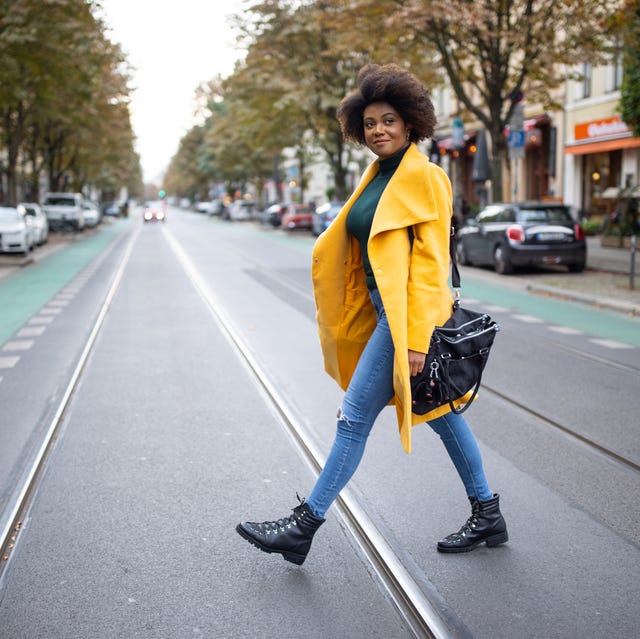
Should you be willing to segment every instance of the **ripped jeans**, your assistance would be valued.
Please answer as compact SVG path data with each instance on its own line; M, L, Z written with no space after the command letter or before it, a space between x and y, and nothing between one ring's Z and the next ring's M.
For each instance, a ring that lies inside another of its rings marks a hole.
M368 436L378 415L393 397L393 367L394 349L386 316L378 290L373 290L369 292L377 315L377 325L362 354L345 395L338 415L336 436L331 451L310 495L306 501L316 516L323 518L327 510L354 474L362 458ZM451 412L427 423L440 437L463 483L468 496L483 501L493 497L484 472L481 455L477 442L464 417Z

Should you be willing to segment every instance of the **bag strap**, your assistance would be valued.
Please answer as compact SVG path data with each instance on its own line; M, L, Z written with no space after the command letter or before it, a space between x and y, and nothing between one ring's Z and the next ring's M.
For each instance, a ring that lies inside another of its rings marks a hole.
M454 290L454 308L458 306L460 302L460 292L461 282L459 268L457 263L456 250L456 242L455 229L452 224L450 228L449 253L451 265L451 277L452 287ZM409 225L408 230L411 246L413 245L414 235L413 228Z
M449 249L452 271L452 286L456 291L456 298L459 298L459 290L461 285L459 269L458 267L456 253L456 241L455 230L452 224L450 231L450 244Z

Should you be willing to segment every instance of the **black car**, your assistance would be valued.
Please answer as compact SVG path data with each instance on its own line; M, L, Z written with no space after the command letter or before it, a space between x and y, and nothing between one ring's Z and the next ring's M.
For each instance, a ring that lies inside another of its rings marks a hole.
M572 217L570 207L562 204L547 202L523 202L519 203L494 203L481 210L476 217L468 221L458 232L457 257L460 264L469 265L492 265L499 274L510 274L518 267L552 265L566 265L570 272L582 272L586 264L586 239L582 228Z

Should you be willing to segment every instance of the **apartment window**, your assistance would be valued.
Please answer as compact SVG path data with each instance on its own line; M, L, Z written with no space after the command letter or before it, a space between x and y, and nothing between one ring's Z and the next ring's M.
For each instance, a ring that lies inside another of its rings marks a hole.
M609 93L619 90L621 88L623 76L623 55L622 48L618 42L611 60L606 69L606 91Z

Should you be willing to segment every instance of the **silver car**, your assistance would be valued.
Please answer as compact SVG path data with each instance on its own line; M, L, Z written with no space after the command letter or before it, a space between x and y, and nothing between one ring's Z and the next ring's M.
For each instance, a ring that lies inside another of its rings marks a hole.
M40 246L48 241L49 229L48 220L38 203L25 202L17 205L24 210L25 219L32 229L34 238L34 244Z
M34 245L34 241L32 227L26 222L24 210L14 207L0 207L0 252L29 254Z

